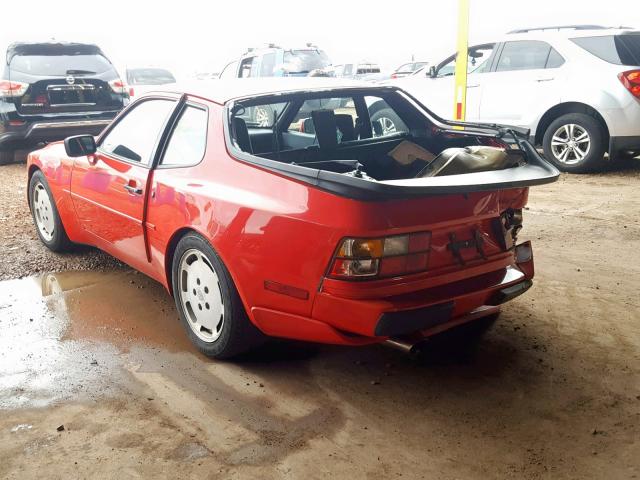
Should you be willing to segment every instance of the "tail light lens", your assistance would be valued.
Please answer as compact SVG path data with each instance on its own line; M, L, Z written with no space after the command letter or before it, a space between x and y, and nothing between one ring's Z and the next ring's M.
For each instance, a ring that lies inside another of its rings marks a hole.
M640 98L640 70L633 70L629 71L618 73L618 77L622 83L636 98Z
M396 73L392 73L390 78L393 79L399 78L398 77L398 75Z
M128 92L128 88L126 84L119 79L114 79L116 80L109 81L109 85L113 92L119 94L127 94Z
M367 239L361 238L349 238L343 239L331 265L330 276L334 278L347 279L366 279L398 276L415 273L427 270L431 237L430 231L409 234Z
M0 97L19 97L23 95L28 90L29 84L21 82L10 81L6 80L0 80Z

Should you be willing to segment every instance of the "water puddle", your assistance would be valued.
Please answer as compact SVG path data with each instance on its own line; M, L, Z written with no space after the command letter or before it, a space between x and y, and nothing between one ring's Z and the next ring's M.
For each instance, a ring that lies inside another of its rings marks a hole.
M13 408L27 406L44 406L58 399L90 396L117 388L117 383L109 382L107 373L123 362L120 354L138 346L172 352L195 351L182 329L171 297L160 285L140 274L130 271L111 272L63 272L0 282L0 408Z

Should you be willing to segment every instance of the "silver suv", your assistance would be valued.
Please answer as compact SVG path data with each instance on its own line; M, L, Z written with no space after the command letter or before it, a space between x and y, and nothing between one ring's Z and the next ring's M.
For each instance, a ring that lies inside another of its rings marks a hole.
M570 26L512 31L497 42L469 47L466 116L466 121L507 124L530 128L532 141L544 149L545 156L561 170L573 172L593 171L603 166L605 152L609 159L640 153L640 31L622 27L612 28L593 26ZM455 59L455 54L422 73L393 81L444 118L454 118Z

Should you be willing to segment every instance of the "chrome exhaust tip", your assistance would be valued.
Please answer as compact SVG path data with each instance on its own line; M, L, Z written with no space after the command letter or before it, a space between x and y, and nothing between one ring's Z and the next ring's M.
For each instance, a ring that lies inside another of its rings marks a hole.
M386 345L397 350L399 350L413 357L416 357L421 355L425 349L429 339L423 338L415 341L411 340L407 340L398 338L389 338L383 343Z

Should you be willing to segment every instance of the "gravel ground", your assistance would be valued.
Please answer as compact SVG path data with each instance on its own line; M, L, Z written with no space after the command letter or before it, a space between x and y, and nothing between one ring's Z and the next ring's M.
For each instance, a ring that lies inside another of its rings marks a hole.
M0 252L0 280L23 277L40 272L55 272L67 270L98 270L119 268L123 266L119 261L104 253L88 247L81 247L74 253L61 255L49 251L38 239L28 207L26 197L26 167L24 163L0 166Z

